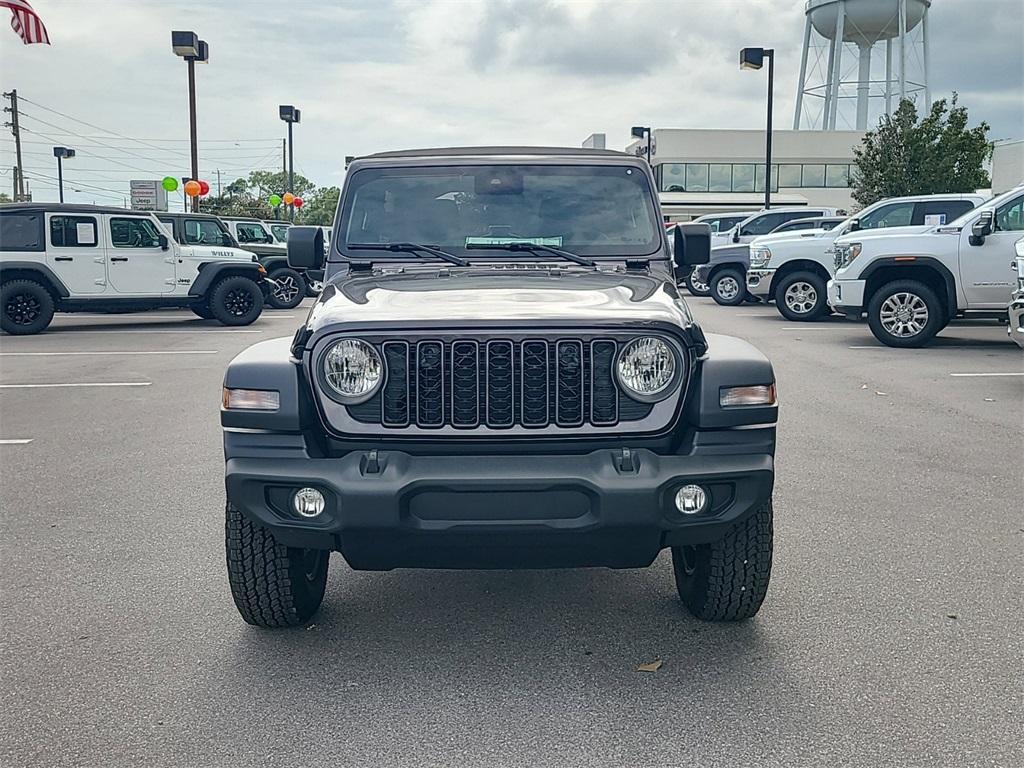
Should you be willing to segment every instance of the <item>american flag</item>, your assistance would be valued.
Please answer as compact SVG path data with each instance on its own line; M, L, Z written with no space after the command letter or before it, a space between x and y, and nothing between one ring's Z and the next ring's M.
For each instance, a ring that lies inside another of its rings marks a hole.
M12 13L11 26L15 33L19 35L25 44L43 43L50 44L50 42L46 28L35 11L27 0L0 0L0 7L8 7Z

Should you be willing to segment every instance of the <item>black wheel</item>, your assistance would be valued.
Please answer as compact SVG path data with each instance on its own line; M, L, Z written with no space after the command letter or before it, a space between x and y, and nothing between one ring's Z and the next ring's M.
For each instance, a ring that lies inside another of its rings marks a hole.
M680 598L686 607L695 617L707 621L736 621L750 618L757 613L766 595L770 578L773 542L773 511L770 499L744 520L736 524L721 540L707 544L672 548L672 555L676 584Z
M786 275L778 282L774 294L777 308L781 315L790 321L811 321L819 318L828 312L826 282L817 274L807 271L798 271Z
M17 279L4 283L0 291L0 307L3 311L0 315L0 328L8 334L17 335L28 335L42 332L50 323L54 313L54 301L48 290L38 282L28 279Z
M226 507L226 550L228 578L235 604L243 619L253 625L270 628L277 628L301 625L313 617L322 603L326 586L330 551L292 548L280 544L268 530L247 518L228 501Z
M239 326L251 324L260 316L263 306L263 294L256 282L247 277L238 275L225 277L215 284L208 299L212 316L224 325Z
M924 283L914 280L897 280L884 285L873 294L868 304L868 324L875 337L882 343L890 347L911 348L922 346L932 339L946 324L942 305L934 291Z
M214 316L209 306L205 303L198 303L190 305L190 310L199 317L206 320L213 319Z
M727 267L715 273L710 282L710 294L716 303L725 306L737 306L743 303L747 295L745 275L739 268Z
M705 297L710 295L710 287L695 276L695 269L685 278L685 282L687 289L692 295L700 297Z
M305 298L306 284L301 274L291 268L284 267L273 270L268 277L278 285L271 289L267 301L271 308L278 309L293 309Z

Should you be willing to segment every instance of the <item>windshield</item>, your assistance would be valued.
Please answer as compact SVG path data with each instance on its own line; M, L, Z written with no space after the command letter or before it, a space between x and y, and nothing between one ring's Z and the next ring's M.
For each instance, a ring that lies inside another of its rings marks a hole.
M533 165L459 166L360 170L354 174L346 193L336 248L345 253L351 243L422 243L470 258L547 260L543 253L532 251L486 250L486 246L519 243L554 247L589 256L633 256L654 254L662 244L662 227L646 174L631 166ZM383 254L383 258L409 258L400 253ZM360 253L351 252L352 258L365 258Z

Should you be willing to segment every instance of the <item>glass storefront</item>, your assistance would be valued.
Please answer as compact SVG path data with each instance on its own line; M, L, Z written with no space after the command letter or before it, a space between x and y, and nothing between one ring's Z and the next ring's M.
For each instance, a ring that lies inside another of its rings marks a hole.
M765 187L764 164L750 163L663 163L655 166L655 172L661 192L763 192ZM850 164L772 164L771 187L774 193L780 188L848 188L851 169Z

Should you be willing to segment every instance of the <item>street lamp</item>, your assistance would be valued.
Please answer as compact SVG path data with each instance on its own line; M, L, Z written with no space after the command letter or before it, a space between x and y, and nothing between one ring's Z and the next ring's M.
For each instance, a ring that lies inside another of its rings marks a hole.
M301 112L300 110L291 105L279 105L279 116L281 120L286 122L288 126L288 192L295 193L294 186L293 140L292 129L293 124L300 122ZM289 219L294 221L294 206L289 205Z
M57 160L59 197L60 203L64 202L63 178L62 171L62 163L63 159L73 158L76 154L74 149L65 147L55 146L53 149L53 155Z
M770 208L771 198L772 125L773 82L774 72L774 49L756 48L745 48L740 51L740 69L762 69L764 58L768 60L767 122L766 131L765 190L765 210Z
M185 59L188 69L191 157L191 179L198 180L198 157L194 66L196 62L205 63L209 61L209 49L206 41L200 40L195 32L189 31L172 31L172 49L175 54ZM193 211L198 210L198 196L193 199Z
M646 136L646 159L650 165L651 159L651 127L635 126L631 128L631 137L642 139Z

